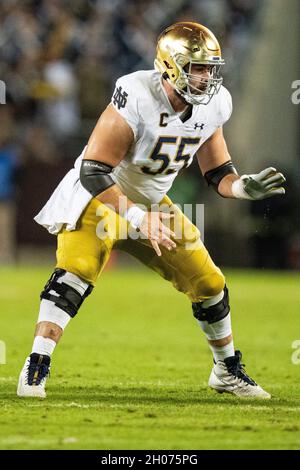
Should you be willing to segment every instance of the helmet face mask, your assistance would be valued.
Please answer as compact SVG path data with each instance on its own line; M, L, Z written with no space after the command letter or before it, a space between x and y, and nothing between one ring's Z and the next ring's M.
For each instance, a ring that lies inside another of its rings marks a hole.
M210 65L210 77L201 77L201 74L192 74L192 65L209 65L191 61L183 69L175 85L176 90L189 104L196 105L202 104L203 105L208 104L214 95L218 93L224 79L220 76L220 71L221 65ZM184 87L181 88L182 83L184 83Z
M156 58L154 64L156 70L160 71L177 93L182 96L187 103L194 105L204 105L208 104L213 96L219 92L223 80L220 74L220 69L224 62L221 56L221 52L219 44L212 32L198 23L186 22L175 24L163 31L158 40ZM201 77L201 73L193 73L193 65L198 65L209 66L210 70L209 76L205 76Z

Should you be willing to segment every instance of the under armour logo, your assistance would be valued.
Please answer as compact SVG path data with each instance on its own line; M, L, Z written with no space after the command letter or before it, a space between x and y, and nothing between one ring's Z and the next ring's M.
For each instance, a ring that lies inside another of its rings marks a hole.
M202 131L204 127L204 123L200 124L200 125L197 123L195 123L194 126L194 130L197 130L195 129L200 128Z
M126 106L128 94L124 91L125 92L122 92L122 88L120 85L118 88L117 87L113 96L113 104L118 106L118 109L124 108Z

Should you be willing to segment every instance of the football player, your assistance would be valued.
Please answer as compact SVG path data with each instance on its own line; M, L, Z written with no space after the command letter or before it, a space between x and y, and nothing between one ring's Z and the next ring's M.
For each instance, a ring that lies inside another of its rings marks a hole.
M201 240L199 230L166 195L180 169L189 166L195 154L204 178L222 197L257 200L284 193L284 176L273 168L267 168L257 174L239 176L233 164L224 139L222 127L232 113L231 95L223 85L220 70L224 63L218 41L209 29L195 22L179 22L165 29L158 39L154 70L140 71L119 78L110 103L100 117L86 147L35 219L51 233L57 235L57 263L54 271L41 294L40 310L32 350L20 374L17 395L24 397L46 397L45 386L50 367L51 355L69 321L75 316L84 300L91 292L114 247L124 250L172 283L175 288L189 297L193 314L207 338L214 361L208 385L219 392L226 392L242 397L270 398L270 394L248 376L242 364L240 351L235 351L232 334L228 291L223 273L214 263ZM152 204L161 204L171 210L150 211ZM119 236L123 229L141 236ZM185 229L176 237L177 226ZM103 230L98 230L101 220Z

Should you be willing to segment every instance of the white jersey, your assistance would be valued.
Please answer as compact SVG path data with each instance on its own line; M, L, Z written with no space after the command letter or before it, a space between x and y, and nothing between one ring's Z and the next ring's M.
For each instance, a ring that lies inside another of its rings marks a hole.
M113 177L124 193L135 202L146 203L158 203L168 191L180 170L190 165L195 154L201 145L221 126L229 119L232 109L231 95L225 87L221 87L219 93L213 97L209 104L194 106L191 115L182 120L179 113L175 112L170 103L162 83L161 74L154 70L137 72L124 76L117 80L115 91L112 98L112 103L117 111L121 114L130 126L134 134L135 142L131 150L116 168L113 173Z
M112 173L112 177L126 196L134 202L148 205L160 202L171 186L179 171L191 164L193 157L202 144L220 127L229 119L232 111L232 103L230 94L226 88L222 86L218 94L214 96L207 105L193 106L190 114L185 116L174 111L163 86L161 74L154 70L131 73L118 79L112 98L112 104L130 126L134 135L134 142L129 152ZM35 218L37 222L46 227L49 232L57 234L64 224L68 230L74 230L78 219L92 197L81 185L79 177L81 161L84 155L85 149L76 161L73 169L69 171L54 192L45 206Z

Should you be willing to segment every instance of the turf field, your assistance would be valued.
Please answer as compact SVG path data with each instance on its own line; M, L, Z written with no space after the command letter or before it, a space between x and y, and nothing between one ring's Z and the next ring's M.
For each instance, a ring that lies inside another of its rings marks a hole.
M211 357L204 338L192 315L188 300L155 274L144 270L138 271L111 270L104 273L98 286L87 300L76 319L72 321L55 353L46 400L17 398L15 393L18 374L32 343L33 329L37 314L39 293L52 270L44 268L1 268L0 273L0 299L1 311L0 340L5 341L7 349L7 365L0 365L0 449L258 449L300 449L300 365L292 365L292 342L300 338L300 275L233 271L225 272L230 289L236 347L242 349L248 372L275 397L270 401L243 401L231 396L220 395L208 389L206 385L211 367Z

